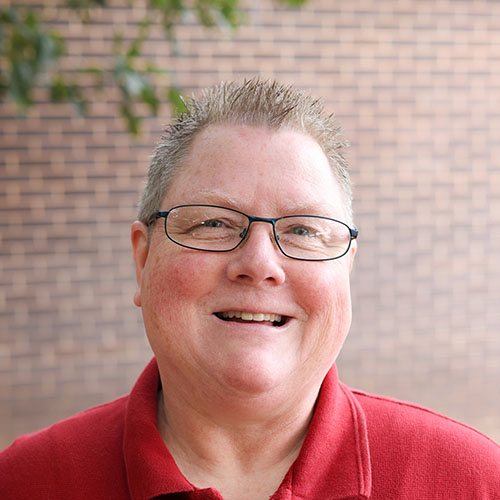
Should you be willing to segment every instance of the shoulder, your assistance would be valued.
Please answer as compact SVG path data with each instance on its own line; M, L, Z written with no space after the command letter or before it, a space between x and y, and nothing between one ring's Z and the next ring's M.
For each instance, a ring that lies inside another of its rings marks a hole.
M110 475L116 474L118 469L123 468L120 452L125 418L125 410L128 398L127 396L109 403L92 408L66 419L38 432L17 438L12 445L0 453L0 483L7 493L7 498L31 498L34 492L46 491L46 498L52 498L50 491L51 485L67 486L69 492L79 488L85 489L84 478L90 476L104 480ZM16 492L15 496L9 496L9 491Z
M426 488L425 484L432 481L436 489L441 482L448 493L454 488L469 494L476 493L478 498L497 499L500 488L500 446L492 440L475 429L424 407L395 399L371 394L356 390L350 390L361 406L365 415L373 469L378 470L404 471L404 476L414 478L420 483L418 488ZM457 493L456 498L464 498Z
M432 410L419 405L396 399L368 393L358 390L351 390L366 414L368 426L376 433L381 430L383 435L401 434L406 440L409 436L418 435L420 440L427 438L437 439L435 438L449 439L458 443L465 442L475 444L491 449L494 455L500 453L500 446L492 440L474 428Z

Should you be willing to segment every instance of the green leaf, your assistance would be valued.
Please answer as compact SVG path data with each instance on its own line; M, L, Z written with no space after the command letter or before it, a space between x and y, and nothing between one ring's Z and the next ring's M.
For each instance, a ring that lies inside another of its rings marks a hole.
M104 7L106 3L106 0L66 0L65 2L68 7L75 9L82 9L86 10L95 7Z
M239 0L196 0L195 9L199 20L204 26L211 27L219 26L220 27L225 27L236 28L243 22L244 18L239 5Z
M80 86L72 82L67 82L61 74L56 74L48 87L49 91L49 95L52 102L62 103L63 102L71 102L80 116L85 116L88 105Z
M139 133L139 129L141 121L141 118L133 113L131 106L127 102L122 102L120 108L120 112L121 116L125 119L127 126L128 131L133 135L137 136Z
M239 0L222 0L221 11L222 14L232 28L234 29L241 25L244 21L245 17L239 6Z
M245 19L239 0L147 0L147 12L140 24L137 36L130 42L125 43L124 38L120 33L115 34L112 49L112 62L106 67L91 67L80 69L70 82L58 66L61 57L73 55L67 53L64 37L46 27L43 18L43 2L28 6L12 5L0 9L0 98L13 100L21 112L32 106L34 89L38 87L46 87L52 102L71 102L79 114L85 114L87 102L81 82L90 75L95 78L95 87L103 89L105 82L120 91L120 114L124 119L128 130L136 136L139 132L141 119L135 112L135 106L143 103L152 114L158 114L162 101L155 86L156 78L168 76L169 72L148 61L141 60L143 43L150 38L150 25L159 23L163 28L166 39L170 42L173 54L181 56L181 48L175 36L175 28L182 20L187 11L194 12L200 23L206 26L236 29ZM89 20L92 9L109 7L107 0L62 0L62 4L79 12L85 21ZM185 109L180 92L174 85L167 89L167 97L175 113L182 113ZM291 7L298 7L305 4L307 0L273 0ZM134 0L116 0L117 4L132 6ZM131 34L127 31L127 39Z
M94 83L95 87L99 90L102 90L104 87L105 76L106 72L101 68L95 67L86 67L80 71L84 74L92 75L94 78Z
M164 75L168 74L168 70L163 69L159 68L153 63L148 61L147 63L146 61L145 72L152 74L155 74Z
M140 97L143 103L145 103L154 115L156 116L158 112L160 104L160 101L156 94L155 89L151 85L147 85L143 87Z
M91 10L97 7L106 7L106 0L65 0L65 5L69 8L74 10L78 12L82 21L86 23L90 22L91 18Z
M64 40L57 34L46 30L40 20L33 11L27 8L13 7L7 10L3 10L0 17L2 24L2 65L6 65L4 70L2 67L3 85L9 98L15 102L19 110L23 112L33 104L32 94L34 89L42 78L65 52Z
M172 111L174 115L179 115L186 111L186 107L182 97L181 93L178 88L171 86L167 91L167 98L171 105Z
M308 0L281 0L282 3L286 4L291 7L300 7L306 3L307 3Z
M174 33L174 25L180 21L186 9L183 0L149 0L149 6L153 9L159 11L161 17L161 21L166 38L170 41L175 40Z

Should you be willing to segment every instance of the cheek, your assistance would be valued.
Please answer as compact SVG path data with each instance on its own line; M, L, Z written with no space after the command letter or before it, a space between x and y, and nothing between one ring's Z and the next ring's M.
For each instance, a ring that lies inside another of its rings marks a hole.
M351 306L349 273L346 266L339 265L334 261L330 268L316 274L308 281L310 282L308 293L310 309L313 314L318 314L327 317L333 315L338 317L345 316L345 313L350 313Z
M348 269L343 266L332 266L329 272L321 273L313 281L313 286L310 287L308 304L311 323L310 327L315 331L310 333L315 340L312 349L322 350L327 354L336 356L342 345L349 330L351 322L351 303L349 277Z
M190 255L176 252L151 256L142 286L142 309L146 333L152 348L157 356L166 356L173 352L177 352L179 348L187 339L186 332L199 330L199 311L203 309L203 298L213 287L213 280L202 255Z
M171 321L189 313L190 304L200 306L200 301L213 287L214 277L216 273L212 266L208 265L207 258L204 254L197 254L185 253L181 251L181 253L154 256L148 264L149 268L143 285L146 290L146 303L142 306L147 308L157 320ZM183 311L183 315L178 312Z

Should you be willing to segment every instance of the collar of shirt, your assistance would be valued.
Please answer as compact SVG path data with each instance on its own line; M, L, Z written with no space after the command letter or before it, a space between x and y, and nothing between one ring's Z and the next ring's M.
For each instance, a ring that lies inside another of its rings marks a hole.
M330 371L323 382L310 427L299 456L286 475L277 492L273 495L272 500L291 500L295 498L331 500L369 498L371 489L371 470L365 416L359 404L347 387L340 383L335 366ZM157 395L160 380L156 361L154 358L140 376L130 395L126 415L123 449L131 498L135 500L148 500L158 496L184 492L187 498L222 499L216 490L199 490L183 476L165 445L157 429L156 407Z

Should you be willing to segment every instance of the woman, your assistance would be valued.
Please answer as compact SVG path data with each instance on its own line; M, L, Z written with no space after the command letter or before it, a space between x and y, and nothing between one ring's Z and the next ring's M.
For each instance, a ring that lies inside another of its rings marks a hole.
M187 111L169 127L153 155L147 184L131 234L138 286L133 300L142 310L147 335L155 355L129 396L81 414L33 436L22 438L0 456L0 477L8 498L64 498L164 498L237 500L298 499L500 499L500 448L474 430L416 406L351 390L339 382L334 364L348 332L351 320L349 276L356 250L357 229L353 228L350 185L337 126L323 113L321 103L293 89L257 79L241 84L222 84L187 103Z

